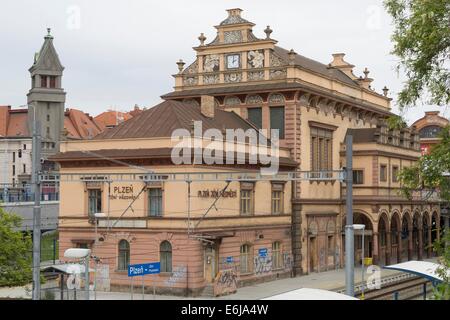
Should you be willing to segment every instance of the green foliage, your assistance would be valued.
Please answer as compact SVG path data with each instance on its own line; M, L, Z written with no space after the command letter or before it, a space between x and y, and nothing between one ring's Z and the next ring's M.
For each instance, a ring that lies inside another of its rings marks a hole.
M41 237L41 261L49 261L53 260L54 256L53 258L54 253L57 255L55 257L56 261L59 257L59 256L58 250L59 251L58 241L53 241L58 239L58 232L56 231L51 233L46 234ZM54 250L53 246L56 245L56 250L54 251Z
M450 126L448 126L441 131L440 136L442 138L441 142L433 147L428 155L422 156L416 164L411 167L402 169L399 174L399 179L401 183L402 187L401 191L407 198L411 199L413 190L421 190L426 192L438 191L441 199L445 201L450 201L450 178L448 175L450 172Z
M387 119L387 124L389 129L402 129L407 127L407 124L405 120L401 116L397 115L393 115Z
M439 263L440 267L437 269L437 273L444 281L440 283L434 288L433 298L437 300L450 300L450 281L449 277L450 269L450 246L445 244L450 244L450 230L446 229L442 238L434 243L434 249L437 253L439 257Z
M450 0L384 0L384 6L393 19L394 31L392 38L394 45L392 53L401 59L396 69L406 72L407 80L398 97L398 103L401 108L413 106L419 99L427 94L427 103L442 105L447 105L450 101L450 75L448 67L448 61L450 54Z
M21 218L14 214L4 212L0 207L0 286L17 286L27 284L32 280L32 257L31 253L32 247L32 241L31 236L18 230L21 224Z

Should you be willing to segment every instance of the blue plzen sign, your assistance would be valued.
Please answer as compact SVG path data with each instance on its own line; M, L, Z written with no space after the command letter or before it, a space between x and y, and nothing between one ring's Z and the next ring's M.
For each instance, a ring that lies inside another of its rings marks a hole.
M128 277L141 276L149 274L156 274L160 273L160 262L154 262L156 263L139 264L129 265L128 268Z
M233 257L231 256L227 257L226 258L226 262L228 263L232 263L233 261Z
M259 258L260 257L267 257L268 250L266 249L268 248L260 248L258 251Z

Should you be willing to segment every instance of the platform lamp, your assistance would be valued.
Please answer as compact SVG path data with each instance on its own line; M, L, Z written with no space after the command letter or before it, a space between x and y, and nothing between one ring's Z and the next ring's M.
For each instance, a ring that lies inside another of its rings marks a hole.
M96 301L96 297L97 277L97 266L98 260L96 256L97 252L96 253L98 238L97 230L98 222L99 218L103 218L106 217L106 214L101 212L96 212L98 213L94 213L95 223L95 232L94 251L94 260L95 264L94 281L94 298Z
M69 248L64 252L64 256L65 258L74 259L80 259L84 258L85 260L85 293L86 291L85 299L89 301L89 259L91 251L90 249L78 248Z
M354 230L362 230L362 259L361 263L362 269L362 284L361 295L361 299L364 300L364 237L365 225L363 224L354 224L352 225Z

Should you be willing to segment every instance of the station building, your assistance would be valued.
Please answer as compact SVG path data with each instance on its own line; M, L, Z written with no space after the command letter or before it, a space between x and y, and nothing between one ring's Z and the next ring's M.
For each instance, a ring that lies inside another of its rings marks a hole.
M415 258L421 259L432 254L430 245L433 239L439 237L440 212L438 199L423 200L419 195L410 201L401 196L397 173L404 167L412 165L420 156L419 134L415 129L390 130L385 126L386 119L392 115L387 87L380 94L372 88L367 67L362 77L353 74L353 65L345 61L343 53L333 54L331 63L324 64L278 46L269 26L264 29L265 38L258 38L253 31L254 24L243 18L241 9L229 9L227 18L216 26L217 35L209 44L203 32L199 37L195 60L188 65L179 59L174 90L162 96L165 102L100 135L91 141L72 141L61 144L62 152L53 159L61 164L61 173L98 172L127 172L123 162L143 165L162 172L249 170L257 167L196 166L192 167L175 166L168 159L167 130L179 127L190 129L192 119L204 119L204 101L214 104L211 126L220 129L253 127L279 130L282 170L309 172L312 179L281 184L258 182L252 186L244 183L231 185L238 198L222 199L223 210L217 205L200 224L205 232L211 233L213 243L203 246L198 242L186 237L186 186L174 188L169 182L161 187L163 208L167 215L150 217L146 196L133 206L135 221L124 224L115 239L107 236L104 244L111 259L109 269L118 285L127 285L126 275L119 279L118 257L130 255L132 263L150 258L161 258L171 247L173 267L188 265L188 292L195 294L214 286L221 269L220 263L238 261L236 276L240 284L292 274L301 275L344 267L345 184L328 175L345 167L345 136L353 134L354 223L366 224L364 257L373 257L373 264L387 264ZM89 187L90 182L75 184L61 181L61 196L68 200L61 201L60 218L61 250L74 245L93 245L93 227L89 222L89 199L104 199L96 210L105 211L106 191L111 187L103 182L95 187ZM268 249L269 257L280 251L285 258L282 272L269 265L261 276L258 262L254 259L253 269L245 269L245 260L259 257L260 249ZM223 182L211 185L207 182L193 193L200 197L191 199L200 212L209 205L199 194L223 187ZM246 187L253 191L255 207L252 216L242 215L242 204L249 199ZM274 216L273 208L277 189L283 193L283 210ZM111 214L119 215L129 202L117 203L109 208ZM356 264L362 256L360 234L355 239ZM160 282L160 290L167 289L173 280ZM133 192L141 188L133 185ZM181 195L174 200L174 193Z

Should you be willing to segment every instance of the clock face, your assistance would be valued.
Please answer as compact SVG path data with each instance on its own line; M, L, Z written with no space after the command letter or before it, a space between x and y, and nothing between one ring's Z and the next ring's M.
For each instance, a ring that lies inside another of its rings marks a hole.
M240 55L238 54L234 54L232 55L228 55L227 58L227 68L230 69L235 68L239 68L240 64Z

